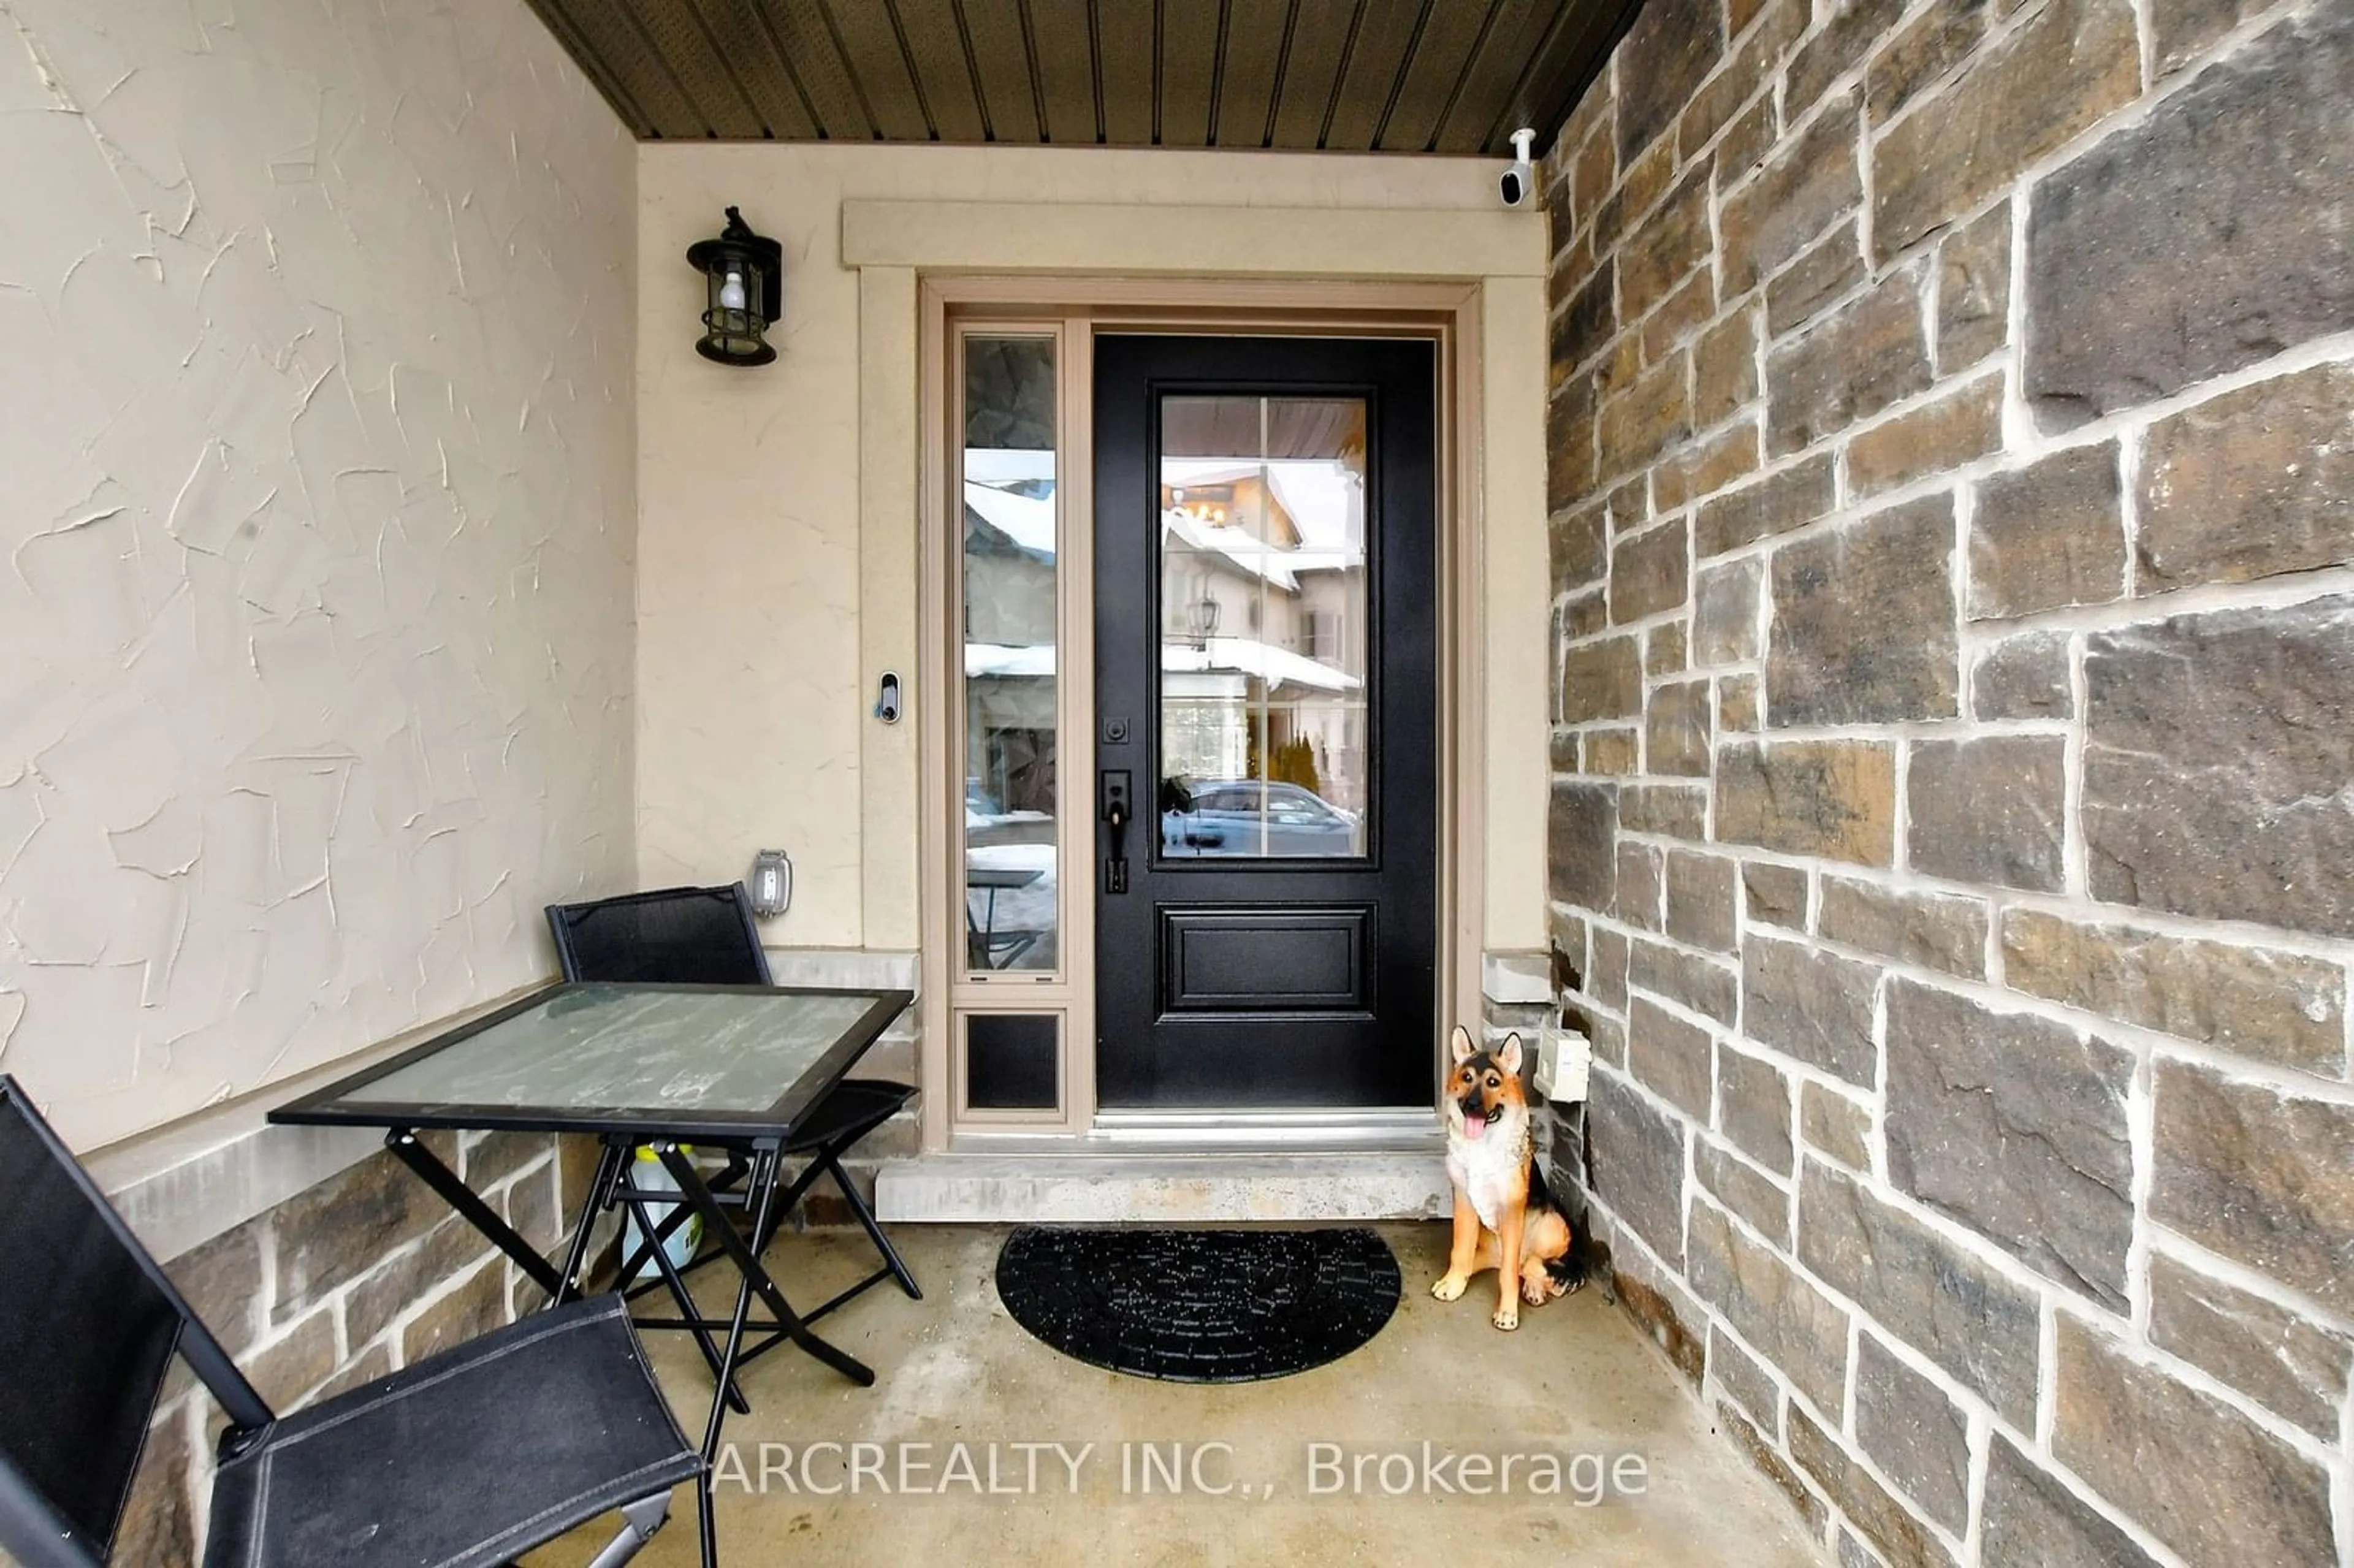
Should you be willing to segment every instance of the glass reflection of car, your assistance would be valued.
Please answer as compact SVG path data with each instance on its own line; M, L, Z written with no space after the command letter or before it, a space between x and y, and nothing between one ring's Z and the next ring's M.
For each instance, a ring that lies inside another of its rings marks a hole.
M1192 810L1165 811L1162 816L1163 853L1170 856L1352 857L1363 853L1357 817L1297 784L1247 780L1209 780L1190 785Z

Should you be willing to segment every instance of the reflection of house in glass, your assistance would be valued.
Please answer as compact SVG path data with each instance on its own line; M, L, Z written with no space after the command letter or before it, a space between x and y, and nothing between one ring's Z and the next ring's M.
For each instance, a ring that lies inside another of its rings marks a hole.
M1218 781L1260 780L1299 788L1259 791L1240 801L1274 823L1256 843L1223 840L1196 846L1208 853L1349 854L1362 853L1367 745L1364 408L1358 400L1169 398L1162 408L1161 516L1162 769L1227 801ZM1310 795L1342 813L1322 810Z
M962 615L965 657L965 818L970 956L975 968L1051 969L1056 960L1055 905L1057 535L1054 451L1041 449L968 448L964 455Z

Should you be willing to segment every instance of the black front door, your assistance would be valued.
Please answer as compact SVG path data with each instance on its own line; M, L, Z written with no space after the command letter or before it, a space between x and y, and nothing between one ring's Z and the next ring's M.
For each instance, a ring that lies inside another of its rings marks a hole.
M1095 388L1098 1097L1105 1108L1427 1106L1435 1086L1434 967L1437 931L1436 359L1427 341L1102 335L1097 339Z

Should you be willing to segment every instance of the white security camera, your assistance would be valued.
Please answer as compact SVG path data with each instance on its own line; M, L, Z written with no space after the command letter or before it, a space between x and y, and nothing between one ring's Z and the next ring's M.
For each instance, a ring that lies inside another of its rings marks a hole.
M1533 129L1524 128L1513 132L1511 138L1515 153L1514 162L1504 171L1500 179L1500 192L1503 204L1509 207L1518 207L1530 200L1536 192L1535 173L1532 159L1532 145L1536 132Z

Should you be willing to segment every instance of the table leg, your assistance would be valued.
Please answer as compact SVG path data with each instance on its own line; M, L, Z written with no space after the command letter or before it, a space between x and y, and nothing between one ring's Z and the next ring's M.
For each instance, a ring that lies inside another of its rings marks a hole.
M658 1227L649 1213L652 1201L625 1178L617 1190L620 1200L636 1220L639 1233L644 1240L624 1263L625 1269L632 1267L640 1257L649 1258L658 1269L680 1311L682 1323L695 1337L727 1406L746 1414L750 1408L733 1376L735 1355L732 1349L725 1358L713 1340L677 1265L670 1257ZM672 1209L672 1219L683 1224L685 1217L675 1200L663 1193L663 1205ZM706 1232L714 1225L713 1214L718 1208L716 1201L708 1207L698 1204L695 1211L704 1214ZM732 1225L721 1212L716 1227L732 1234ZM631 1280L625 1273L620 1287L626 1289Z
M623 1148L610 1139L603 1142L599 1159L574 1230L558 1288L551 1294L551 1305L559 1306L581 1294L591 1227L608 1201L608 1187L618 1173Z
M863 1386L871 1386L876 1378L871 1368L814 1334L792 1307L743 1235L725 1221L724 1212L692 1164L674 1144L657 1145L661 1157L685 1195L705 1216L706 1235L716 1231L718 1242L743 1275L743 1292L756 1293L774 1315L778 1330L805 1351ZM768 1234L781 1163L780 1156L764 1149L758 1157L769 1162L758 1178L760 1196L752 1232L756 1236Z
M387 1148L553 1298L561 1292L561 1278L548 1262L441 1160L421 1144L411 1130L396 1128L387 1135Z

